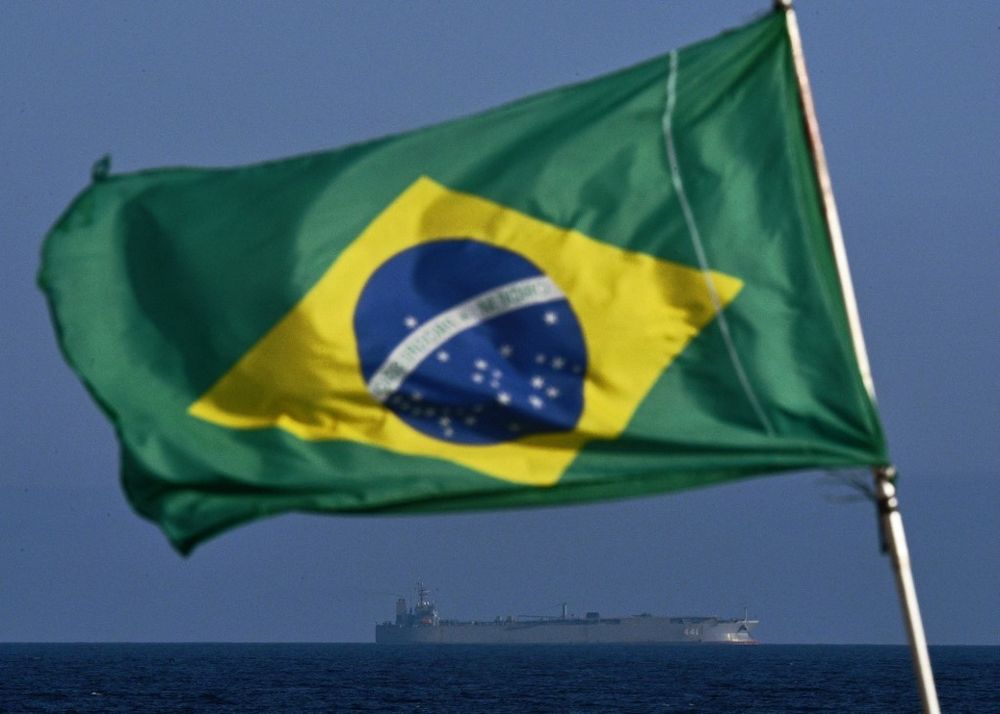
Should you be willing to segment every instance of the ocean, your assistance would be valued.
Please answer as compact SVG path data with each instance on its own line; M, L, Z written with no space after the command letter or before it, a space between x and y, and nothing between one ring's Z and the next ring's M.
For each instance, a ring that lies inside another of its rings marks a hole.
M920 708L907 648L898 646L531 646L388 647L365 644L0 644L0 712L297 712L675 712L917 712ZM1000 712L1000 647L933 647L932 656L943 712Z

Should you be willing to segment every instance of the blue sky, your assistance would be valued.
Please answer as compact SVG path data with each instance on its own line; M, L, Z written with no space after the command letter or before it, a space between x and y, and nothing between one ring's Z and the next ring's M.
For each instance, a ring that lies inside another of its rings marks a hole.
M117 483L117 451L112 431L61 359L35 278L41 237L86 182L92 162L107 151L117 172L166 165L234 165L337 146L481 110L535 91L595 76L743 23L768 3L248 3L174 3L9 3L0 26L0 106L1 204L0 419L0 640L371 640L373 623L391 616L395 594L408 594L418 577L430 584L446 616L554 613L563 600L575 611L740 614L745 603L763 620L758 635L768 642L900 643L905 640L888 561L878 553L874 508L867 502L842 502L852 491L821 474L805 473L619 503L502 513L417 517L285 516L250 525L210 542L185 561L174 553L155 527L132 514ZM1000 269L999 54L1000 6L990 3L801 3L797 8L890 449L902 472L901 497L928 634L932 643L1000 644L994 617L1000 598L1000 378L1000 317L996 286Z

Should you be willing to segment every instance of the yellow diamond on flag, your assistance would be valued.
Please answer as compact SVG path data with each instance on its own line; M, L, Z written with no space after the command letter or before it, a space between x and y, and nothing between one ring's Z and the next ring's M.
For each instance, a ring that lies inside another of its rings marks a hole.
M333 263L303 298L188 410L193 416L232 429L279 428L304 440L351 440L403 454L445 459L498 479L537 486L554 485L588 440L617 438L659 376L715 315L708 279L724 308L742 288L741 280L716 272L701 271L610 245L573 230L553 225L477 196L453 191L423 176L396 198Z

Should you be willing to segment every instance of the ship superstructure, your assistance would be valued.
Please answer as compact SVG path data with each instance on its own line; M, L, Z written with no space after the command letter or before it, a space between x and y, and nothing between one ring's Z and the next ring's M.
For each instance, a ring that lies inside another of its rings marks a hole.
M416 605L409 609L405 598L397 599L395 621L376 624L375 639L377 644L582 644L667 643L754 644L751 632L759 621L749 618L745 609L743 618L724 619L712 616L689 616L675 617L644 614L619 617L602 617L599 612L588 612L582 617L569 614L564 603L560 616L500 617L486 620L458 621L441 619L428 590L422 583L418 583Z

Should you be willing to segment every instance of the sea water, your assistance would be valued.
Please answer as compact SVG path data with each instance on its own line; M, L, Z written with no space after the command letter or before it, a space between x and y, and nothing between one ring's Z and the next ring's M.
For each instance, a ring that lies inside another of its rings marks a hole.
M920 707L907 648L896 646L500 646L396 647L356 644L0 644L0 711L7 712L505 712L918 712ZM1000 647L933 647L932 656L943 712L1000 712Z

